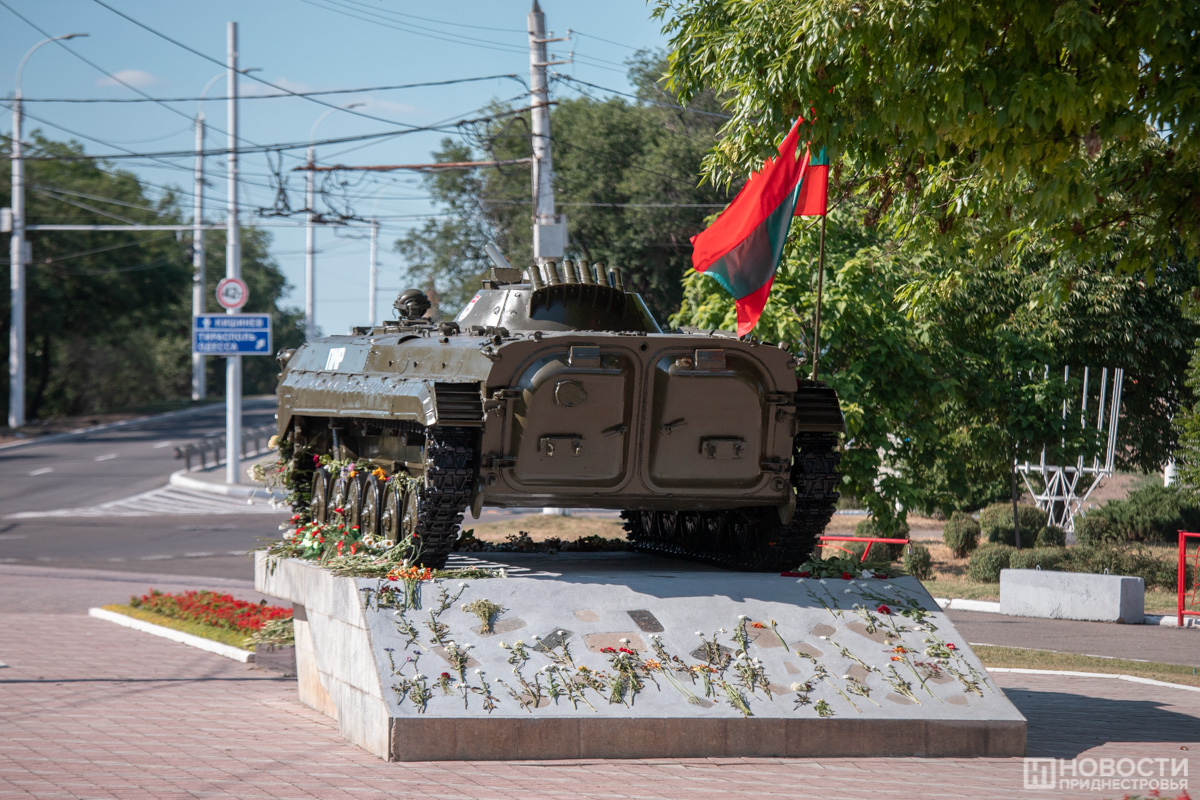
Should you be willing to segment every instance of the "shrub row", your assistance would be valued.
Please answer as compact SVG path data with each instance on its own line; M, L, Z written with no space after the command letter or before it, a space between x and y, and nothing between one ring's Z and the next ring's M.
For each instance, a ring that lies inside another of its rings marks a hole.
M1075 520L1075 538L1080 544L1097 545L1124 542L1176 542L1178 530L1200 530L1200 498L1176 486L1149 485L1131 492L1126 500L1110 502Z
M968 563L968 578L982 582L998 582L1002 568L1035 569L1103 574L1107 570L1109 574L1142 577L1148 589L1157 587L1173 591L1177 585L1177 564L1173 558L1159 556L1142 548L1130 547L1116 547L1109 545L1064 547L1038 547L1019 550L1004 544L987 544L974 551ZM1189 589L1193 580L1189 574Z

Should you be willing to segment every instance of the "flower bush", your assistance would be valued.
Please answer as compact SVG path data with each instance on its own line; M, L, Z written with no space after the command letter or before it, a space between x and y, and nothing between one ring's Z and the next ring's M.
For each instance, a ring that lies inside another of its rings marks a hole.
M130 598L130 606L162 615L169 618L200 623L227 630L249 633L263 628L266 624L275 620L291 620L293 610L266 604L265 600L259 603L254 603L236 599L231 595L204 590L173 594L152 589L149 593L139 597L135 595Z

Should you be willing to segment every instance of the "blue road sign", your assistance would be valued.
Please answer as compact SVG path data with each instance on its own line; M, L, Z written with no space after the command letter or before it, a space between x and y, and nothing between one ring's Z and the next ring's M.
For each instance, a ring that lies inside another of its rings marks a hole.
M193 334L193 352L197 354L222 356L245 355L273 355L270 314L202 314L194 317Z

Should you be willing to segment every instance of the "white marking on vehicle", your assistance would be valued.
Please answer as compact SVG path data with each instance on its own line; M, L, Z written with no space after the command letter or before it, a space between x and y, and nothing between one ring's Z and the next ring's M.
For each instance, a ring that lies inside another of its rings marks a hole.
M326 370L337 370L345 356L346 351L346 347L330 348L325 367Z
M97 462L100 462L114 459L118 457L116 453L112 454L108 454L96 457L94 460Z
M36 476L48 474L53 472L56 470L52 467L44 467L28 472L29 476Z

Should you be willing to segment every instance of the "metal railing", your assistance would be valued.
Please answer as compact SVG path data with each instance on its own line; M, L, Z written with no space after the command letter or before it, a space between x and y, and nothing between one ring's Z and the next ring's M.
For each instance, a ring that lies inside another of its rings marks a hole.
M221 434L213 434L197 441L175 448L175 459L184 459L186 471L202 470L216 467L224 463L228 456L225 436ZM270 437L276 433L276 426L272 424L242 430L240 454L242 459L259 455L266 452Z

